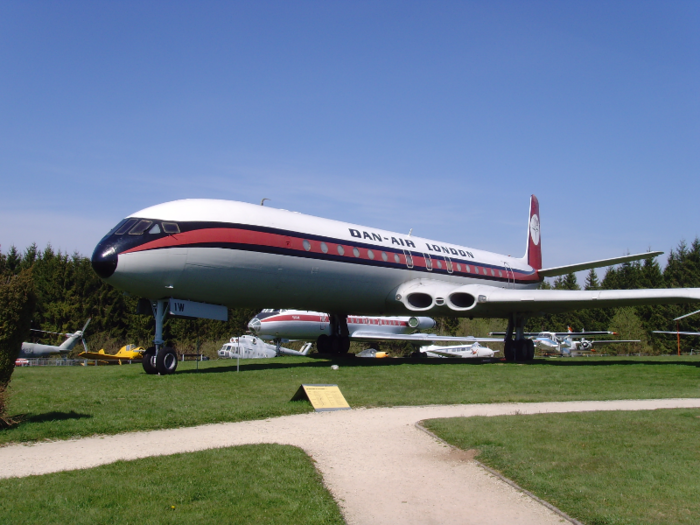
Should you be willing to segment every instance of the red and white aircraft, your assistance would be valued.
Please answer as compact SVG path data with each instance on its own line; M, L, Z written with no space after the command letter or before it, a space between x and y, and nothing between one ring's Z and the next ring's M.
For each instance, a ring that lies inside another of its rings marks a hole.
M148 373L172 373L178 363L173 350L163 346L162 325L167 311L187 317L226 318L226 307L291 308L329 312L333 349L344 351L349 333L346 315L410 315L423 314L466 317L500 317L509 319L504 352L506 359L522 361L533 358L534 344L524 336L524 325L529 316L586 308L700 301L700 289L654 289L577 291L536 289L543 278L653 257L663 252L652 252L547 269L542 268L539 202L531 196L525 256L519 258L258 205L231 201L202 199L174 201L147 208L123 220L99 242L92 256L93 269L107 282L150 303L156 319L155 347L144 354L144 367Z
M331 317L325 313L309 311L264 309L247 324L251 332L262 339L281 341L286 340L316 341L318 351L324 353L333 351L332 342ZM363 342L390 341L406 341L418 343L440 342L451 342L502 341L495 339L479 339L472 337L440 336L441 335L414 332L434 328L436 324L431 317L380 317L347 315L348 336L347 343L351 340Z

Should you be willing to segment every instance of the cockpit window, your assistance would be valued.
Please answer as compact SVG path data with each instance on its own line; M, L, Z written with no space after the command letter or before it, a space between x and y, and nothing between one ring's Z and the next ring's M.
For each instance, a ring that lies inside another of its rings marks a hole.
M124 219L120 224L116 230L114 235L122 235L128 231L135 223L137 219Z
M163 227L163 231L167 234L175 234L180 233L179 227L177 223L171 222L163 222L162 225Z
M142 235L149 227L153 222L149 220L141 220L129 231L129 235Z
M155 223L148 232L150 234L158 234L162 232L158 223Z

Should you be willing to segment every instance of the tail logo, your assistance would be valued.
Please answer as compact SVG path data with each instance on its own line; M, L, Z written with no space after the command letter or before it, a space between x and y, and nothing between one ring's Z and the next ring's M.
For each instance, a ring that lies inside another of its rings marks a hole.
M540 237L540 227L538 215L533 214L530 220L530 234L532 241L535 246L539 245Z

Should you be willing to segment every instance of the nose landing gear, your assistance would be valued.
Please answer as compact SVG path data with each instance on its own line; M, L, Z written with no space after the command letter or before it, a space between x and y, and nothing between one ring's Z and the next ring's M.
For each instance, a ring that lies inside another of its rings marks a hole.
M163 325L167 311L168 300L160 300L152 302L148 302L153 312L155 319L155 331L154 346L147 349L143 356L142 365L147 374L169 375L175 372L178 363L176 351L170 347L164 346L163 335Z

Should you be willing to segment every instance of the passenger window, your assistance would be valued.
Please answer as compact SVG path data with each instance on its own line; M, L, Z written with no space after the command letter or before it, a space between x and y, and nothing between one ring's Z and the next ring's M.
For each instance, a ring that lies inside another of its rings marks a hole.
M122 227L119 227L115 233L115 235L122 235L128 231L135 223L137 219L130 219L122 221L121 226Z
M129 235L142 235L148 228L153 222L149 220L141 220L129 231Z
M154 226L149 230L148 234L157 234L161 233L161 231L160 227L157 222L156 224L152 225Z
M173 222L162 222L163 230L166 234L175 234L180 233L180 230L178 224Z

